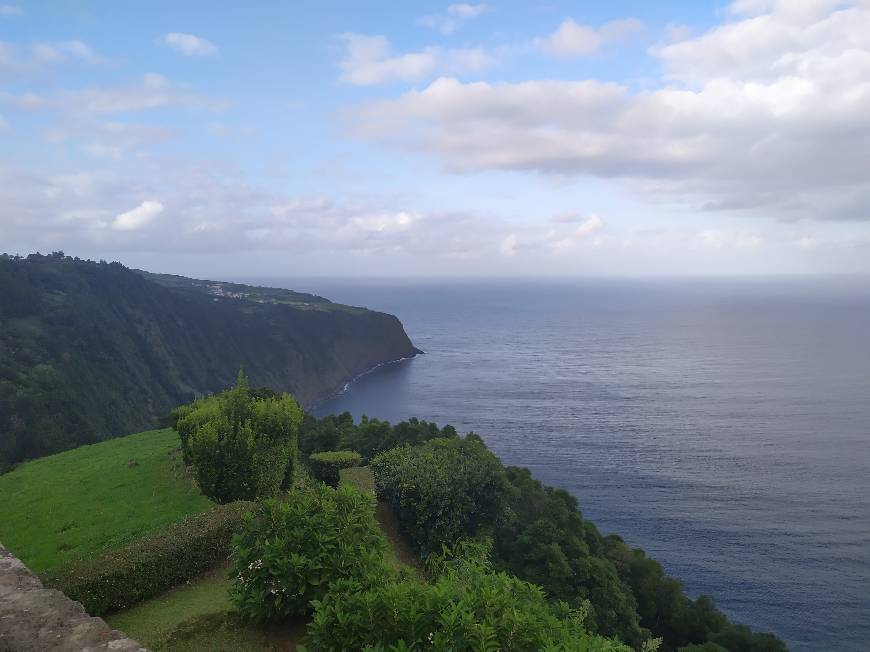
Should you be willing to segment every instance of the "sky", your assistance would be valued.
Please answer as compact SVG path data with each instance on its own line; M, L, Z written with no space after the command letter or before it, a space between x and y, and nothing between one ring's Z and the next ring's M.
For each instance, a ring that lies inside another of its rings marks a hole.
M870 0L776 0L624 2L499 1L480 3L404 2L101 2L81 0L0 1L0 252L54 251L198 277L281 276L670 276L870 273Z

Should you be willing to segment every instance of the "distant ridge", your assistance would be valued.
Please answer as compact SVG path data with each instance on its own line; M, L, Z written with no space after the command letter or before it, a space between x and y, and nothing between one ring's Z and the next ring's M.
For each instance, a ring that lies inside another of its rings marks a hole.
M341 389L349 381L378 365L412 356L417 352L396 316L333 303L317 295L132 270L118 263L92 262L57 254L0 258L0 472L17 462L153 426L176 404L229 385L242 365L253 383L292 393L305 405Z

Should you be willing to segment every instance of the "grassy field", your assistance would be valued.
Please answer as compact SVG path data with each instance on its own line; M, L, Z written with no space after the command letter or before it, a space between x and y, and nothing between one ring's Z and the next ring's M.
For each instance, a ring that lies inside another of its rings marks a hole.
M231 612L231 604L228 597L229 581L227 567L221 567L169 592L106 618L111 627L121 630L150 649L160 652L164 650L195 651L203 650L232 652L294 650L305 634L305 620L298 619L275 625L257 625L242 621Z
M0 478L0 542L35 571L39 572L56 567L70 560L112 547L163 527L189 514L207 510L213 504L200 494L194 482L186 474L177 449L179 442L175 431L167 429L144 432L83 447L26 463Z

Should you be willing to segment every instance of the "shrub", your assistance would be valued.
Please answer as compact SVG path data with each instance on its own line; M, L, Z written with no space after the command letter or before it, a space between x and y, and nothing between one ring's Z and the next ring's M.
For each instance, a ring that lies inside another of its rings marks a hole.
M472 558L441 558L431 567L437 576L431 585L413 578L396 579L362 588L352 581L336 582L323 598L314 602L315 614L307 630L307 644L314 650L418 650L427 649L456 651L505 650L536 652L540 650L590 652L630 652L630 648L617 642L589 634L582 626L582 613L570 610L564 603L550 603L540 588L504 573L493 573L486 562L473 554Z
M305 613L309 610L311 601L323 596L331 582L342 579L361 580L382 575L388 572L383 562L385 542L374 519L373 498L352 487L342 487L336 490L319 483L309 490L291 493L285 501L270 500L265 503L261 514L247 519L241 533L234 541L234 578L230 596L242 615L258 621Z
M298 432L302 417L302 410L293 398L286 394L278 398L250 394L244 374L240 371L235 387L220 394L196 401L190 406L180 408L173 412L185 459L194 465L199 485L204 494L219 502L241 499L257 499L274 495L282 488L288 488L292 482L298 446Z
M314 476L319 480L332 487L338 487L340 478L340 470L346 468L360 466L362 459L360 454L354 451L329 451L312 454L309 458Z
M257 508L256 503L237 502L216 506L208 512L189 516L160 531L98 556L73 562L54 571L44 578L47 584L62 591L72 599L81 602L89 614L98 616L128 607L154 596L211 568L229 556L233 535L241 529L246 514Z
M504 470L498 458L490 452L480 438L472 433L461 439L435 439L418 446L397 448L382 454L372 460L371 466L375 479L378 497L392 505L402 527L424 557L431 551L440 550L443 544L452 544L464 537L471 537L491 529L500 515L504 490Z
M307 456L314 452L336 450L344 448L357 450L366 461L378 453L383 452L404 444L416 445L435 438L454 438L458 436L454 427L448 425L440 430L436 424L412 418L394 425L388 422L363 416L358 426L354 423L352 415L347 411L339 415L328 415L318 420L310 414L305 415L300 431L300 448Z
M593 524L583 519L575 498L565 491L544 486L532 477L528 469L508 467L506 471L508 488L505 495L507 506L506 517L499 521L495 536L494 558L496 565L524 580L540 585L550 597L576 605L588 600L593 606L586 625L604 635L618 635L622 640L637 645L645 636L639 627L635 599L630 588L622 580L612 561L606 557L605 543Z

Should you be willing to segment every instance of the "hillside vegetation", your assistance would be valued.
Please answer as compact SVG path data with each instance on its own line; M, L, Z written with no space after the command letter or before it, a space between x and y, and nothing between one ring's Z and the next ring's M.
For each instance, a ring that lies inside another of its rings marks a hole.
M302 639L309 650L476 650L480 649L677 652L785 652L785 645L774 636L730 622L709 597L689 598L678 580L667 576L659 564L613 535L604 537L581 514L575 497L536 481L527 469L505 466L473 432L461 438L454 428L412 419L395 425L371 418L355 423L348 413L317 419L288 409L290 398L262 388L251 389L241 373L234 386L208 401L198 401L172 412L182 434L167 430L141 433L31 462L0 478L0 538L29 565L44 570L42 579L159 649L294 649ZM235 478L219 506L198 495L192 481L206 469ZM368 467L336 468L342 480L337 489L316 480L301 462L312 457L322 466L362 461ZM255 481L276 463L288 467L268 484ZM249 465L236 465L236 449L255 451ZM206 455L195 453L198 438L215 442ZM304 456L284 452L298 444ZM230 569L214 572L230 556Z
M178 435L171 429L139 433L107 442L86 446L23 464L0 479L0 541L36 572L52 569L76 558L89 556L159 529L187 515L208 510L213 504L203 496L188 475L180 459Z
M350 379L379 364L416 354L399 320L391 315L332 303L320 297L290 291L135 272L118 263L93 263L58 254L0 258L0 473L18 462L157 425L174 406L230 385L242 365L254 386L266 385L294 396L305 405L334 391Z

